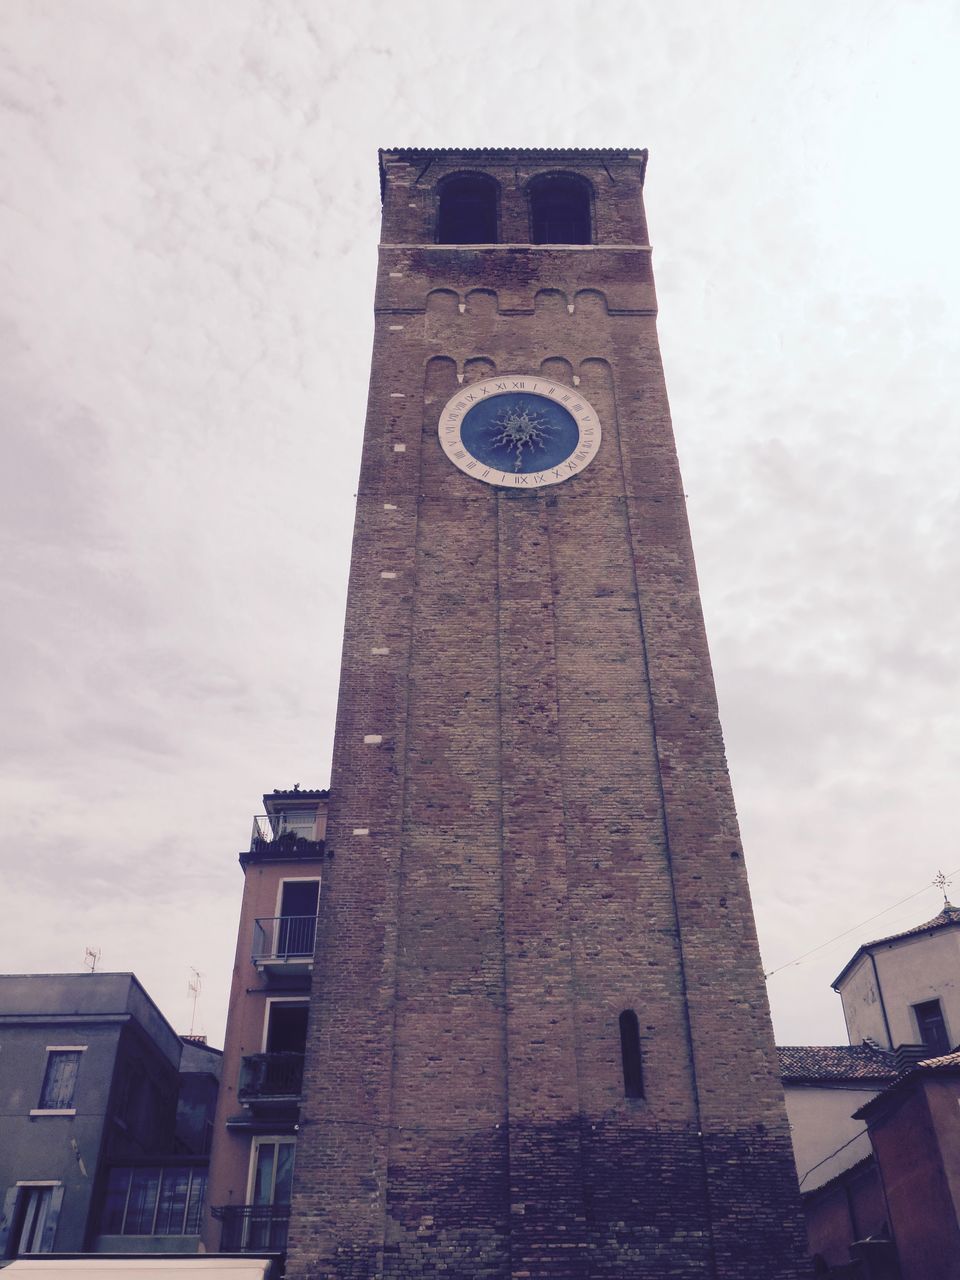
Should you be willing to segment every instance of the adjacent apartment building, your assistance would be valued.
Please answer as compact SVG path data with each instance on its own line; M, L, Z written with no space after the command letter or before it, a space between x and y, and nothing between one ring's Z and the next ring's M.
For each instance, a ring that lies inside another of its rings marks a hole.
M208 1251L282 1253L286 1246L301 1099L305 1042L325 837L327 791L294 788L264 795L264 814L255 817L249 848L240 853L244 887L230 997L222 1077L211 1166L204 1244Z
M188 1252L197 1250L221 1053L178 1036L132 973L86 973L0 976L0 1259L55 1252Z

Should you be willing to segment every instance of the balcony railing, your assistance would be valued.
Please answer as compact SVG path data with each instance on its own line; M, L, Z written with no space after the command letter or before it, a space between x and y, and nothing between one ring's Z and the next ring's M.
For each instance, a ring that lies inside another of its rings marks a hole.
M255 964L280 963L291 961L307 962L313 959L316 936L316 915L261 918L255 920L252 958Z
M256 857L275 860L319 858L323 852L323 840L317 834L317 822L315 818L256 815L253 820L250 854Z
M220 1252L278 1252L286 1249L290 1210L290 1205L232 1205L215 1208L212 1215L222 1222L220 1246Z
M253 1100L273 1098L292 1099L300 1096L302 1083L304 1054L295 1052L279 1052L244 1056L242 1060L239 1089L240 1100Z

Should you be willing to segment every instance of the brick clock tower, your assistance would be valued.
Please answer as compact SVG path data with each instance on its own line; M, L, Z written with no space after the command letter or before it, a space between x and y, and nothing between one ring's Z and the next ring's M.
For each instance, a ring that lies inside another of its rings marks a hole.
M656 332L656 302L642 201L645 151L393 150L381 153L383 215L372 371L358 498L290 1235L288 1274L318 1280L679 1278L783 1280L801 1275L802 1240L795 1178L734 805L728 777Z

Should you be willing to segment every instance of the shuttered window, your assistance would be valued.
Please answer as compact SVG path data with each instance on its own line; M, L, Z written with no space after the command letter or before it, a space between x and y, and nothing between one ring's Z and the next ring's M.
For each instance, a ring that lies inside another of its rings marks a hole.
M48 1050L48 1057L38 1107L44 1110L60 1110L72 1108L74 1104L74 1097L81 1051L68 1049L60 1050Z

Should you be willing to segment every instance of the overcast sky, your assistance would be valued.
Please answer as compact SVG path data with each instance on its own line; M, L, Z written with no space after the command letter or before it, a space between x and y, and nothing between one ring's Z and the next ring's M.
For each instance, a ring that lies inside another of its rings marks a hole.
M79 970L87 946L102 949L102 969L135 971L179 1030L190 1029L189 967L204 974L197 1027L221 1044L242 881L236 858L266 788L327 785L347 570L370 344L378 216L377 146L649 146L646 199L660 307L660 332L723 718L766 968L773 969L912 894L912 899L769 982L780 1042L843 1042L843 1021L829 983L859 942L932 918L942 905L932 877L958 869L960 489L960 267L956 146L960 9L954 0L763 3L758 0L485 0L4 0L0 22L0 412L2 863L0 970Z

